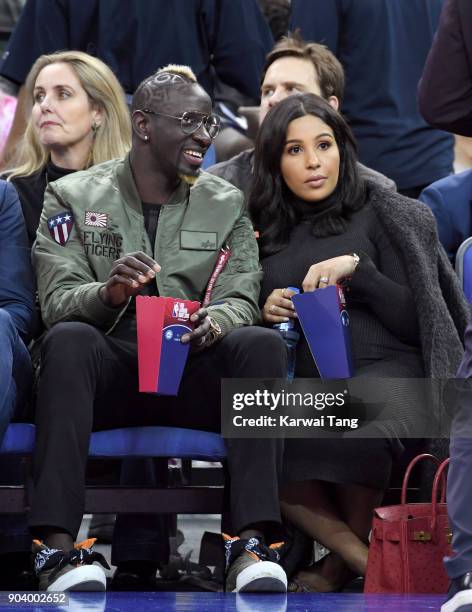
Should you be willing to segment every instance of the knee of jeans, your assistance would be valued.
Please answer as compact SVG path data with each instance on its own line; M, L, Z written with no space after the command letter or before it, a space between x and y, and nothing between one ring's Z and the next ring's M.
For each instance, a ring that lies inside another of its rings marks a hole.
M240 334L241 348L242 346L249 357L250 355L256 364L261 360L265 362L269 359L280 364L285 364L287 357L286 346L280 334L275 330L257 326L248 326L250 327L241 328L232 333L236 334Z
M253 341L264 347L264 351L271 355L283 357L286 355L286 345L280 334L275 330L262 327L253 326L253 331Z
M12 318L9 312L5 308L0 308L0 335L3 337L10 336L13 338L16 333L16 327Z
M8 426L12 418L16 403L17 403L18 392L16 383L13 379L5 381L0 381L0 397L3 396L0 405L0 442L2 437L2 429ZM2 389L2 382L7 384L6 389Z
M61 357L61 361L64 359L80 359L89 354L92 348L101 336L99 331L93 326L86 323L78 322L63 322L53 326L46 336L41 347L41 355L43 359L52 352L57 352Z

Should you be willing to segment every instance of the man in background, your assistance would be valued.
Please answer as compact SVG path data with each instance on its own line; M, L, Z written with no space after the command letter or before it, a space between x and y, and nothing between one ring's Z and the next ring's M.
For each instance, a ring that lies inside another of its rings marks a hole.
M261 123L271 108L289 95L300 93L312 93L323 97L334 109L339 110L344 94L344 73L341 64L329 50L321 44L303 41L299 35L292 34L281 39L268 54L261 78L261 103L259 113L259 122ZM249 149L226 161L210 167L208 171L228 181L243 191L247 196L253 169L254 149ZM378 182L388 189L395 189L394 183L385 177L359 164L359 168L362 176Z
M437 27L443 0L296 0L292 0L291 29L300 28L303 37L326 45L343 65L346 76L346 86L343 112L356 138L360 162L387 176L395 182L400 193L409 197L417 198L423 187L453 172L454 144L453 136L428 126L419 114L417 102L417 86Z
M255 0L151 0L28 0L13 32L0 67L0 76L19 86L18 105L11 133L3 155L4 162L10 158L17 142L24 132L25 99L23 84L34 61L42 54L68 49L80 50L99 57L112 68L130 99L140 82L160 67L171 63L191 66L199 82L209 94L213 94L214 76L253 99L258 99L259 76L266 54L273 43L271 32Z

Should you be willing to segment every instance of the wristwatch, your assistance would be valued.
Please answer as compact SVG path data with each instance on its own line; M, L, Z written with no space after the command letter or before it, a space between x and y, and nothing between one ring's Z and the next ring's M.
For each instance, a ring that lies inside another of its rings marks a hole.
M222 335L222 331L220 326L211 316L207 316L210 323L210 328L206 335L204 346L208 347L215 343L216 341L220 339Z

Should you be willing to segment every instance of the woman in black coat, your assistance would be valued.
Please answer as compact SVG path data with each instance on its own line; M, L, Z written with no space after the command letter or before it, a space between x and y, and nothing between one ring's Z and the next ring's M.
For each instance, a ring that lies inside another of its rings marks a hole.
M307 94L287 98L270 111L260 129L256 145L254 180L249 201L250 212L259 235L260 256L264 274L261 296L263 321L271 325L296 317L287 286L297 286L308 292L340 283L346 285L355 377L407 379L453 376L462 355L461 337L467 320L467 309L458 284L437 239L434 219L425 206L359 178L354 141L345 120L318 96ZM392 459L404 449L401 440L412 436L425 405L420 387L411 383L406 393L402 385L388 397L388 419L373 421L368 439L349 434L340 439L286 440L285 481L281 502L286 517L331 551L330 555L295 578L293 589L335 590L355 575L365 575L372 510L380 502L389 481ZM297 349L296 377L319 376L303 336Z

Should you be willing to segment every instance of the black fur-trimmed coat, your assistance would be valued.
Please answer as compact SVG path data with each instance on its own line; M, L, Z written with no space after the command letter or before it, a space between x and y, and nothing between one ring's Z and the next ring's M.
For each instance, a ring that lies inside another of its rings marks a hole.
M371 182L367 182L368 200L388 234L392 242L402 254L416 306L424 366L425 376L433 378L449 378L455 376L463 354L463 337L469 318L469 308L457 277L438 238L435 218L429 208L419 201L407 198L395 192L386 190Z

